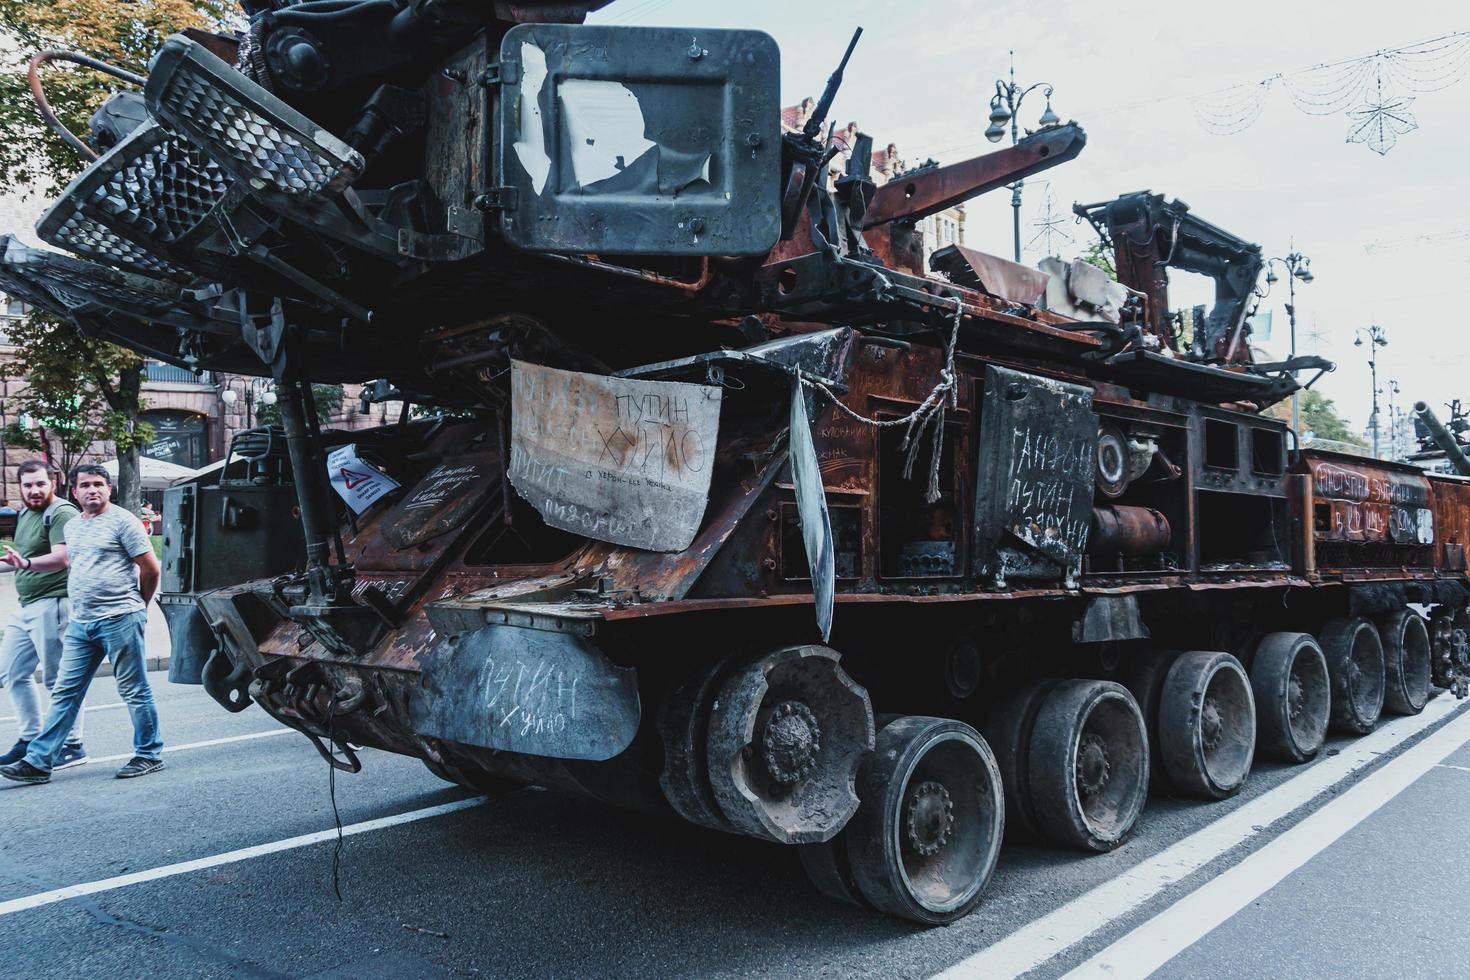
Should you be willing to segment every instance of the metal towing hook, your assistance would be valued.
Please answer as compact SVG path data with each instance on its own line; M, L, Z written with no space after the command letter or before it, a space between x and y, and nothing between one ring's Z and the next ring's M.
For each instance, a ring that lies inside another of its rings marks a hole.
M328 675L313 660L294 665L283 657L263 665L255 671L255 680L250 683L250 694L264 706L269 705L273 712L297 722L295 726L309 739L329 765L338 770L354 773L361 771L361 763L354 748L337 729L337 721L359 710L369 703L369 695L361 680L353 675L338 682ZM328 696L325 707L320 706L324 692Z

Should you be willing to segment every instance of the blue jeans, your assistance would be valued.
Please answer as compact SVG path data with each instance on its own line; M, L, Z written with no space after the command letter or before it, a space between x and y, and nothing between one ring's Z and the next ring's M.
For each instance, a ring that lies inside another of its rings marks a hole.
M144 631L147 613L140 611L89 622L70 621L63 636L63 654L45 725L28 747L26 761L40 770L50 771L53 760L81 709L84 696L103 659L111 659L119 696L128 706L134 730L134 756L157 761L162 749L158 718L146 672L144 652Z

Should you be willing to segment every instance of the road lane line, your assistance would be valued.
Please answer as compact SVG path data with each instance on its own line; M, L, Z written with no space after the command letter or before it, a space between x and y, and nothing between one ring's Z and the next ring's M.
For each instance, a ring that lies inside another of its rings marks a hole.
M0 917L133 885L191 873L334 840L338 831L329 829L206 857L51 890L11 900L0 902ZM347 825L342 828L342 836L352 836L441 816L478 806L487 801L486 796L467 799Z
M1421 714L1391 720L1373 733L1348 744L1336 756L1324 756L1287 781L1079 897L1033 921L937 975L944 980L1016 976L1031 971L1134 910L1176 882L1183 879L1226 852L1260 834L1325 791L1377 761L1383 753L1467 707L1445 693L1431 701Z
M1470 739L1470 714L1464 714L1371 774L1273 840L1138 927L1066 975L1069 980L1089 978L1145 978L1261 896L1388 803Z
M284 727L265 731L205 740L177 745L165 745L162 751L166 754L176 753L181 751L296 733L294 729ZM89 757L89 763L108 763L118 761L127 761L134 757L132 753L124 753L115 755L99 757Z
M83 711L95 711L115 709L125 707L125 702L116 702L97 705L84 705ZM19 716L5 716L0 718L0 723L19 721Z

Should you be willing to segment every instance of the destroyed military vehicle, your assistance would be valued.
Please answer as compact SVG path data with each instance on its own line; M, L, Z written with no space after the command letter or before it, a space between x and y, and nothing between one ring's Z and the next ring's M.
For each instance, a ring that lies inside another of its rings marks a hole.
M834 897L927 924L951 922L980 905L1005 835L1096 853L1126 842L1152 789L1214 801L1239 792L1257 756L1300 764L1316 756L1328 731L1369 732L1384 712L1415 713L1465 665L1470 485L1410 467L1300 448L1286 424L1262 413L1331 366L1316 358L1257 364L1249 340L1262 251L1165 196L1144 191L1077 208L1111 250L1117 281L1078 261L1032 269L955 244L924 258L922 218L1076 158L1086 140L1077 124L1052 125L978 158L874 180L869 136L839 146L826 122L842 68L800 128L782 127L778 47L759 31L586 26L594 1L248 0L243 36L185 33L163 44L138 92L119 93L94 122L92 144L105 149L41 217L36 233L60 252L4 241L0 289L171 365L274 378L282 423L239 433L223 468L167 494L164 587L175 680L198 682L229 712L254 705L309 738L332 767L357 772L366 747L418 757L439 777L477 789L531 782L793 848L817 888ZM348 434L319 427L312 383L366 381L365 402L393 405L397 422ZM1197 316L1170 310L1170 268L1213 278L1217 301Z

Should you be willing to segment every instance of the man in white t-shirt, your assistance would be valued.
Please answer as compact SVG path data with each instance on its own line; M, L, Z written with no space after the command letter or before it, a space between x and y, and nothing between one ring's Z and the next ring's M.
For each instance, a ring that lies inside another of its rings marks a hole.
M147 675L143 641L147 604L157 590L161 570L150 541L137 517L110 502L111 488L107 470L96 464L81 464L73 470L71 483L82 512L64 526L64 543L45 555L27 558L6 546L3 561L14 568L41 573L68 568L69 621L63 637L63 657L45 724L20 761L0 767L0 776L17 782L35 784L50 782L54 759L81 708L88 687L103 659L111 659L119 695L128 707L134 727L134 756L115 775L127 779L163 769L158 717Z

